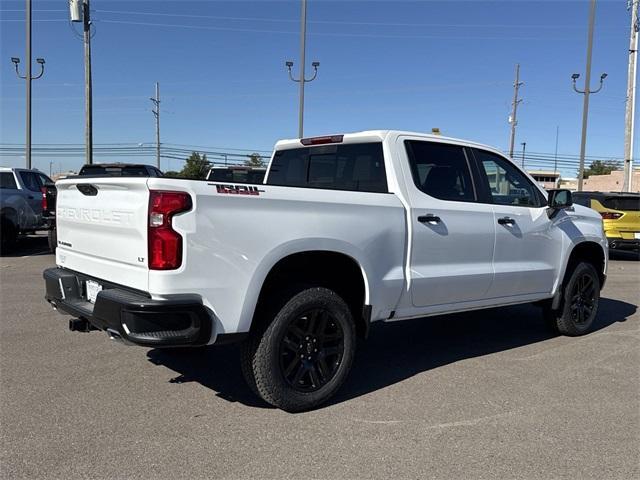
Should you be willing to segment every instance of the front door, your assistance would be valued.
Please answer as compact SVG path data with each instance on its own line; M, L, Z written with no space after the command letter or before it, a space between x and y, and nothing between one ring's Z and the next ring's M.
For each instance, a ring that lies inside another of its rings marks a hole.
M552 291L563 249L561 232L548 217L545 199L533 182L507 159L494 153L479 149L472 149L475 157L493 208L496 227L496 242L493 262L495 277L487 296L491 298L525 295L545 294Z

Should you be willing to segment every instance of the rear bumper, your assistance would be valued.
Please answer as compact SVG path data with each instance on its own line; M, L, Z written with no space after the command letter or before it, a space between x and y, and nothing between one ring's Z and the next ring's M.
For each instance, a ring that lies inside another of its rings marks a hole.
M132 344L150 347L197 346L209 344L212 332L212 319L199 298L195 296L184 296L179 299L165 300L153 300L148 294L133 291L65 269L51 268L44 271L43 275L46 286L46 300L57 309L74 317L86 320L96 329L107 331L111 337ZM98 293L94 303L87 301L85 284L86 280L96 280L104 289Z
M608 237L607 240L609 248L614 249L640 249L640 239L627 239L612 237Z

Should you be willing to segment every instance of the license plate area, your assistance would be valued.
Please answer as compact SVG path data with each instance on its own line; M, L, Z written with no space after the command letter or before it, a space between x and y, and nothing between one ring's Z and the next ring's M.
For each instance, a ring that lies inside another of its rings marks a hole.
M87 280L85 283L86 299L91 303L95 303L97 295L104 287L100 284L92 280Z

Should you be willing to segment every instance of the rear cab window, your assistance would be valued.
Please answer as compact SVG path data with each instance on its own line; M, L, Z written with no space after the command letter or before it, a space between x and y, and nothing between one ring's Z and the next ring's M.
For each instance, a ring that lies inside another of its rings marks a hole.
M388 189L381 141L372 143L334 144L281 150L275 152L267 180L268 185L382 193L387 193Z

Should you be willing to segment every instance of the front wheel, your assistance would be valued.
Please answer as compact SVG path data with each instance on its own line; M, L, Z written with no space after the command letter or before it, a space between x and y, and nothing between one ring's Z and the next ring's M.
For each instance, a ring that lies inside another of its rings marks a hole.
M600 279L594 266L588 263L582 262L576 265L564 286L562 306L559 310L546 310L545 315L551 324L559 333L569 336L578 336L587 333L591 328L596 318L600 295Z
M271 322L255 332L242 348L242 362L244 375L250 387L267 402L284 410L294 412L308 410L326 402L343 384L352 366L356 345L356 335L352 314L343 299L334 292L325 288L308 288L291 297L279 310Z

